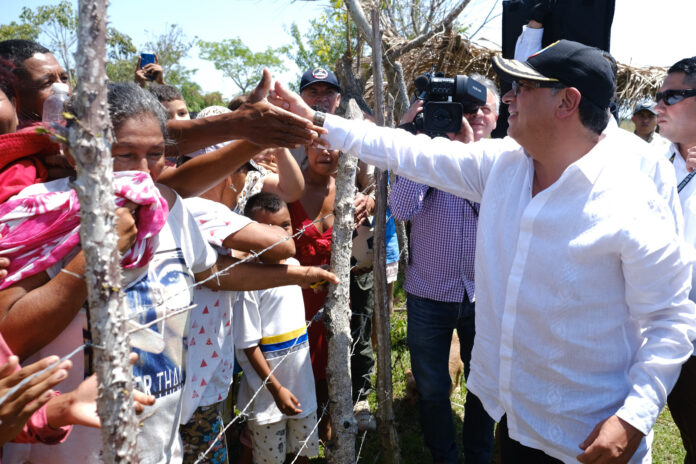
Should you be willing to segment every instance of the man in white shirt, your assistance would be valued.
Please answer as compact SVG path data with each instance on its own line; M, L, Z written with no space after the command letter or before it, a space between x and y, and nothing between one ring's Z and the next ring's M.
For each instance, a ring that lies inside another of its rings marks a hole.
M468 387L479 397L488 413L501 422L502 462L633 462L650 462L651 430L684 363L692 353L695 321L694 304L688 300L692 263L684 254L671 211L652 181L636 167L611 154L625 149L618 138L601 136L609 117L607 110L614 91L613 71L601 51L564 39L521 62L494 57L493 64L502 78L512 80L512 90L503 97L510 110L509 138L465 144L378 127L315 112L278 84L276 102L328 129L325 143L414 180L481 203L475 266L477 287L476 338Z
M696 56L678 61L671 67L656 97L657 103L658 122L662 135L672 143L667 149L665 155L673 163L678 184L678 193L684 215L684 229L685 243L696 246L696 182L693 178L695 170L690 173L686 163L688 150L696 146L696 90ZM696 357L692 356L684 365L679 378L668 399L668 403L674 420L680 430L686 453L685 463L691 464L696 463ZM692 288L690 297L693 301L696 296Z
M631 120L635 127L634 134L644 140L658 149L664 147L670 143L656 131L657 125L657 111L655 110L656 102L648 101L644 101L638 103L635 107Z

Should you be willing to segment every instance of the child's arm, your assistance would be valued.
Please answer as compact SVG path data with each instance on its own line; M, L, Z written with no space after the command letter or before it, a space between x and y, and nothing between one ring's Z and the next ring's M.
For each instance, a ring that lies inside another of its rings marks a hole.
M295 415L303 412L299 407L301 405L293 393L283 386L271 373L271 369L258 346L244 349L246 356L256 372L262 379L268 379L266 383L266 387L272 395L277 406L282 413L289 416Z

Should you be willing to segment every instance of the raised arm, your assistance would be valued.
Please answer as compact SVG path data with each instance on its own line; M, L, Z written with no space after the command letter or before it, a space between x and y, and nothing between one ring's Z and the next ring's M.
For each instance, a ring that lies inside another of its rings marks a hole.
M157 181L173 189L183 198L188 198L201 195L219 183L235 171L262 149L258 146L246 141L234 141L216 150L196 157L176 168L169 168L164 170Z
M291 203L300 199L304 190L304 178L301 170L289 150L285 148L277 149L275 153L277 168L277 174L270 174L263 179L263 191L276 194L287 203Z
M268 103L265 99L271 84L271 76L268 70L264 69L262 79L249 97L249 102L232 112L200 119L184 121L169 120L167 124L168 135L176 141L176 147L173 154L186 154L222 142L235 139L243 139L264 147L281 147L294 148L312 143L323 130L315 126L309 121Z
M278 242L278 244L262 255L270 260L279 261L294 256L296 251L294 240L281 228L277 226L262 224L255 222L251 222L240 230L228 236L222 243L225 248L247 252L252 251L260 251Z

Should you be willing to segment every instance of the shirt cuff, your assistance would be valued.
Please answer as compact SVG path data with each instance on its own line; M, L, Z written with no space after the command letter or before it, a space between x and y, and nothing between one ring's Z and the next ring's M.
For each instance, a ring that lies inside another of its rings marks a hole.
M660 412L660 408L649 400L633 395L629 395L625 401L623 406L617 411L616 415L620 418L634 427L646 436L654 425Z

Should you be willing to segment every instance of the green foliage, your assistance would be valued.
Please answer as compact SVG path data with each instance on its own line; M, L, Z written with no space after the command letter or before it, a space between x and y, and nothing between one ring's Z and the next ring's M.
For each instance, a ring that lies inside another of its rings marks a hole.
M341 57L349 49L348 37L346 30L347 23L350 28L350 50L355 51L358 47L358 29L338 2L333 2L335 6L330 6L325 9L318 18L311 20L309 29L302 35L297 24L293 23L290 27L288 32L291 36L293 41L293 47L286 55L295 62L301 72L319 66L335 69L337 63Z
M224 75L232 80L242 93L247 93L258 80L264 67L277 71L285 71L282 61L281 56L289 51L289 47L285 46L277 48L269 47L260 52L254 52L237 37L219 42L210 42L199 39L197 43L200 49L200 58L212 61L216 69L222 71Z
M36 41L40 33L40 29L34 25L12 21L8 24L4 25L0 25L0 41L15 39L20 39Z
M186 102L189 112L198 112L209 106L227 106L227 102L224 99L221 92L217 92L203 93L201 88L198 84L191 81L186 81L179 87Z

